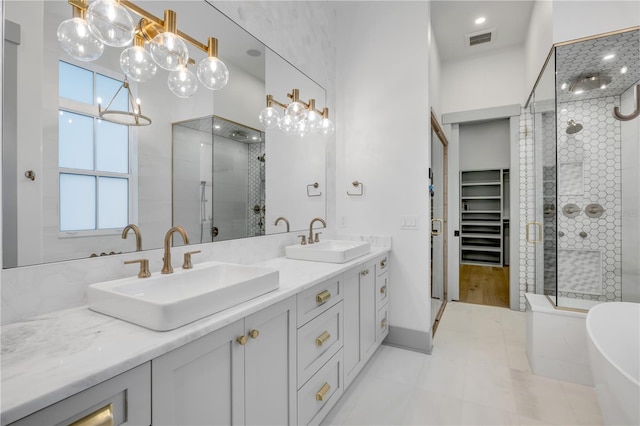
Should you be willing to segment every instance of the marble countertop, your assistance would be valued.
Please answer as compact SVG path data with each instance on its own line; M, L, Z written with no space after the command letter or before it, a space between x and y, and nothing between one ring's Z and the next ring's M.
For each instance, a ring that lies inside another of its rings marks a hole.
M346 263L338 264L293 260L282 257L255 264L278 269L280 276L280 288L275 291L171 331L157 332L92 311L87 306L64 310L1 327L1 401L2 407L0 423L6 425L39 410L124 372L255 312L382 255L389 252L390 248L372 247L370 253Z

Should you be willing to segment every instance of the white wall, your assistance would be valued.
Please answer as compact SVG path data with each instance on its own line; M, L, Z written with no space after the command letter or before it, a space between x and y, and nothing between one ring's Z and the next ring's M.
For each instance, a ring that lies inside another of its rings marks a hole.
M441 77L441 102L442 114L523 103L520 89L524 86L524 50L520 47L502 49L495 52L467 59L447 62L442 64Z
M553 43L553 2L548 0L537 0L533 6L525 43L524 78L524 83L522 97L520 103L524 105L532 90Z
M460 161L459 166L461 171L468 170L502 169L506 169L510 168L510 136L509 119L502 119L487 122L466 124L460 124L459 129Z
M337 3L337 38L340 42L336 51L338 107L337 152L337 197L338 229L341 233L390 235L393 240L390 271L394 289L390 309L391 326L424 332L430 337L429 243L429 208L428 183L429 145L428 29L429 15L428 4L423 2L395 1L391 2L351 2ZM400 219L404 214L418 217L419 228L415 230L400 230ZM346 193L354 179L364 182L364 197L349 197Z
M437 41L433 32L433 29L430 24L429 29L429 97L430 106L441 124L441 115L442 111L441 98L441 70L442 68Z
M603 0L587 1L553 0L553 42L555 43L572 40L579 38L632 27L640 24L640 3L636 0Z

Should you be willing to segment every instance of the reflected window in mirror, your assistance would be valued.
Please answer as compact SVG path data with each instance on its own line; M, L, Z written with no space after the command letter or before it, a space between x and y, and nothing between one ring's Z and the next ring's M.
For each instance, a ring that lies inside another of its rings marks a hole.
M131 197L133 177L130 166L132 131L128 126L104 121L99 118L97 105L104 99L111 103L112 108L125 111L129 110L127 92L118 91L123 82L95 69L90 69L59 60L58 159L59 181L59 230L62 235L93 235L95 231L108 232L118 232L130 222L134 205Z

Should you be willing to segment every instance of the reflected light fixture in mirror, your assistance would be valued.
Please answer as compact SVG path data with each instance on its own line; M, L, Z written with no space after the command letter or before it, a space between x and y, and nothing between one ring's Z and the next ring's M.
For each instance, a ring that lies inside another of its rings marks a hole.
M152 123L151 119L141 113L141 103L139 99L135 99L131 91L129 83L126 76L125 77L123 83L117 90L112 98L104 109L102 109L102 99L98 97L98 105L99 117L103 120L119 124L130 126L146 126ZM129 105L131 111L109 110L110 107L122 89L127 90L127 97Z
M206 45L177 29L177 13L168 9L164 11L164 21L128 0L96 0L89 7L88 0L67 0L72 7L73 17L62 22L58 27L57 36L62 47L71 57L84 61L92 61L98 59L104 51L104 45L115 47L122 47L133 44L122 52L120 59L121 68L129 79L139 82L146 82L156 75L157 65L170 72L167 83L171 91L179 97L190 97L197 91L198 80L210 90L219 90L227 84L229 75L228 68L218 57L218 40L210 36ZM198 77L186 67L194 62L190 57L186 41L207 54L206 58L198 64ZM133 12L142 18L136 26L129 12ZM145 51L145 41L150 43L150 52Z
M325 107L322 111L315 110L315 100L311 99L306 103L299 100L299 89L294 89L286 95L292 100L289 104L282 103L275 100L272 95L267 95L267 107L262 110L259 116L259 121L268 129L279 128L284 134L302 136L311 132L320 133L326 136L332 135L335 130L335 124L328 117L328 108ZM285 111L283 115L274 105L280 107Z

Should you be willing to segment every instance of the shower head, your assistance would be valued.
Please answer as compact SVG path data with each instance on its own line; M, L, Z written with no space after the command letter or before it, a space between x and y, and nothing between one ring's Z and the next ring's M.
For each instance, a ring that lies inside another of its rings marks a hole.
M591 73L582 75L575 80L571 85L569 89L570 93L579 94L585 91L589 91L597 89L604 89L611 83L612 79L609 75L596 73Z
M567 134L574 134L580 132L583 128L582 124L575 122L576 121L572 119L568 121L568 125L566 131Z

